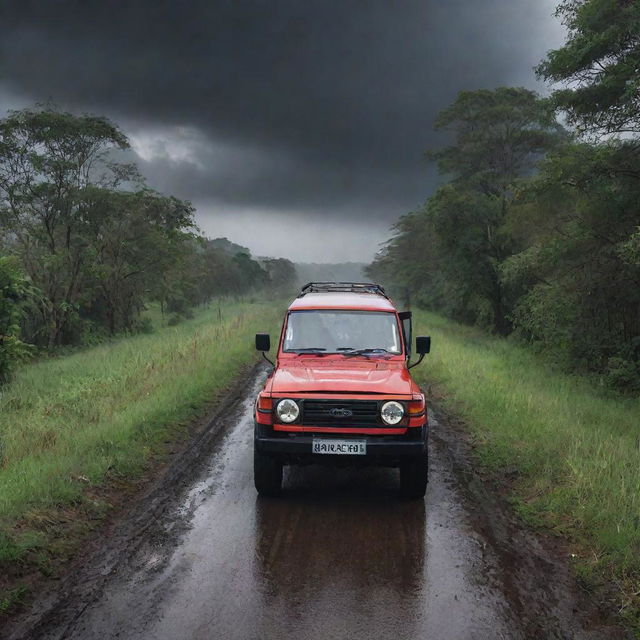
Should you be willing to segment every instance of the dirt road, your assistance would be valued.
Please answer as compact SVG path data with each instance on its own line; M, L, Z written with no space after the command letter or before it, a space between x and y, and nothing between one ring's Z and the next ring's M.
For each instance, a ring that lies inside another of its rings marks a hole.
M472 472L463 442L445 422L432 417L430 483L425 501L409 502L398 499L396 470L335 470L312 467L289 470L285 475L285 491L280 499L258 499L252 484L252 400L264 374L262 369L246 388L246 395L230 407L233 419L217 418L204 438L186 452L178 474L168 474L138 505L129 519L111 532L98 551L87 555L62 587L37 603L33 612L12 631L11 638L76 639L252 639L293 638L300 640L418 638L445 640L504 638L626 638L619 629L605 623L596 608L574 586L562 560L516 524L510 514Z

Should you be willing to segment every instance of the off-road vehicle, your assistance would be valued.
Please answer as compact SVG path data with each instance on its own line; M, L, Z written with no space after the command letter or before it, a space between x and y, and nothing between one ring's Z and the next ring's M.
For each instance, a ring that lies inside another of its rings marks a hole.
M409 373L411 350L411 312L399 313L381 286L367 283L308 283L288 308L283 324L274 367L257 398L255 411L254 474L256 490L263 495L275 495L282 489L283 465L325 464L330 465L366 465L399 467L401 492L407 497L420 498L425 494L428 468L427 447L428 421L424 395ZM420 363L430 348L430 337L418 337L415 344ZM269 334L256 334L256 347L265 357L270 348Z

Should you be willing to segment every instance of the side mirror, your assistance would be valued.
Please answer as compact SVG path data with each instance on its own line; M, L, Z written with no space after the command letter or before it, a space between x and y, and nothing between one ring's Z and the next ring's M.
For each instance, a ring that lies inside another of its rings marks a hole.
M416 353L420 355L424 355L430 353L431 344L431 340L430 336L421 336L416 338Z
M255 342L256 350L261 351L263 358L273 366L275 364L266 356L265 352L268 352L270 349L270 338L269 334L257 333L255 337Z
M418 361L408 366L409 369L421 363L425 355L430 352L431 342L431 338L428 336L421 336L416 338L416 351L419 355Z
M269 334L257 333L255 337L255 342L256 350L263 352L268 352L270 349L270 338Z

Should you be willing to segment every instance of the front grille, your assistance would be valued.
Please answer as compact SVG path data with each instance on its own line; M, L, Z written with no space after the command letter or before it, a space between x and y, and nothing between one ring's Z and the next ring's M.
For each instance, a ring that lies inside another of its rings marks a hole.
M378 402L374 400L309 400L304 399L302 410L302 424L306 426L331 427L371 427L382 426L379 419Z

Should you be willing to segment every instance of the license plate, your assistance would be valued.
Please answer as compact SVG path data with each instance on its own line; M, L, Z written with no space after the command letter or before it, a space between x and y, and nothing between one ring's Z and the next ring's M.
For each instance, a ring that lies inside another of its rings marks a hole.
M366 455L366 441L341 440L319 439L314 439L312 445L312 453L317 454L344 455Z

